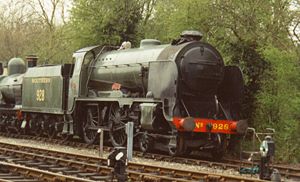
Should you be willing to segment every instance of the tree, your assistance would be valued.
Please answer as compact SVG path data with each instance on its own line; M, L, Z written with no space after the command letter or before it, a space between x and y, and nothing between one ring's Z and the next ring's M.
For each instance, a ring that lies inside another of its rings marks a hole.
M40 58L40 63L57 63L67 59L68 56L71 61L71 50L68 44L68 39L64 25L58 22L57 21L54 15L64 14L64 11L57 12L62 9L63 4L63 0L51 0L53 4L52 9L50 7L50 16L48 16L43 3L45 1L35 0L25 2L21 0L9 0L0 10L1 17L0 18L0 59L7 61L13 57L24 57L29 54L37 54Z
M147 26L146 24L143 30L142 30L145 37L155 38L160 40L166 43L170 43L172 39L178 38L179 34L183 31L189 29L194 29L202 31L205 35L205 38L207 38L207 34L210 30L210 20L209 18L210 10L208 9L210 1L208 0L204 0L200 1L196 0L187 0L183 1L179 0L158 0L154 5L153 16L149 20Z
M148 8L144 8L145 3L154 3L151 1L127 0L123 1L115 0L100 0L96 1L90 0L74 0L74 6L71 12L71 28L73 32L72 36L75 41L75 47L81 47L93 44L108 44L112 45L119 44L123 41L128 40L136 44L137 42L138 26L141 22L143 18L143 11L152 11ZM149 17L149 14L145 15Z
M29 5L31 6L32 10L38 18L42 26L42 30L40 34L39 33L35 39L35 45L32 50L38 52L40 57L44 63L59 63L71 61L71 54L73 50L70 46L70 38L68 35L68 31L65 18L65 7L66 5L65 0L50 0L46 1L38 0L30 0Z
M299 149L300 145L300 136L299 132L300 126L300 77L299 58L296 51L294 49L288 50L281 50L272 46L268 46L262 50L262 54L270 66L269 70L265 72L264 76L261 81L262 83L262 87L256 96L257 98L256 102L255 121L255 126L258 128L272 127L276 129L276 133L275 137L277 145L281 146L283 147L278 147L277 157L282 160L287 161L292 161L296 162L296 160L300 161Z
M34 16L28 9L30 7L22 5L22 1L9 1L1 7L0 12L0 61L7 61L13 57L22 56L26 48L26 44L31 41L31 38L33 38L33 34L36 33L37 22Z

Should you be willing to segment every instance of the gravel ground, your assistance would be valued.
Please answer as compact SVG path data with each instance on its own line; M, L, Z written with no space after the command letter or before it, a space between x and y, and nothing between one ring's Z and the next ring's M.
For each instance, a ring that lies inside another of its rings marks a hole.
M50 144L48 143L31 140L20 139L8 138L0 136L0 142L4 142L12 144L35 147L38 148L54 150L59 151L72 153L85 155L88 156L98 156L99 154L97 150L91 149L77 148L55 144ZM150 159L146 159L137 157L133 157L133 162L137 162L138 163L155 165L165 167L171 167L177 169L183 169L191 171L195 171L212 172L218 174L222 174L240 176L239 172L232 169L224 170L220 169L216 169L208 167L199 166L182 164L178 163L159 161L154 160ZM104 157L107 157L108 153L104 151ZM250 175L241 175L246 177L250 177ZM253 176L253 178L257 178L257 176Z

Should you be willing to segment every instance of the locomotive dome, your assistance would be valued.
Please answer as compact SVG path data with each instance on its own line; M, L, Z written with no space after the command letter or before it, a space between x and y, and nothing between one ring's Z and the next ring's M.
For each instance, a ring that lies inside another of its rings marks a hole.
M183 31L180 35L182 37L193 37L197 40L201 40L203 36L203 34L201 32L193 30L185 30L187 31Z
M161 42L159 40L153 39L144 39L142 40L141 40L140 44L140 48L150 47L153 46L157 45L161 45Z
M19 74L25 73L26 69L26 66L24 60L20 58L12 58L8 63L8 75Z

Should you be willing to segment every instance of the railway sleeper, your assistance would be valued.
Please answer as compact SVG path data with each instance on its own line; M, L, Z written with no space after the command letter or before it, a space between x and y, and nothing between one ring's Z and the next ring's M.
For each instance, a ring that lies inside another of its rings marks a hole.
M58 165L48 164L42 164L44 165L40 165L39 168L43 170L50 168L54 168L59 166Z
M64 171L64 174L69 175L74 175L79 173L81 171L77 170L68 170Z
M55 167L53 168L49 168L49 170L51 170L53 172L63 172L68 170L72 170L68 167Z
M9 180L13 180L22 179L24 178L18 175L11 174L7 176L1 176L1 179Z
M18 161L19 164L23 164L31 167L36 167L41 165L45 163L44 162L36 161Z
M110 181L112 177L109 175L107 176L91 176L90 178L91 180L102 181Z
M39 180L35 179L24 179L24 177L21 178L23 179L18 179L11 181L14 182L41 182ZM9 182L11 182L10 180Z
M0 155L0 161L5 161L9 159L11 159L11 157L9 156Z
M15 156L11 156L11 157L4 160L3 161L11 162L15 163L17 163L15 162L20 160L20 158L12 158Z
M0 173L0 181L18 182L39 182L39 180L38 179L30 178L25 178L25 177L21 175L16 173L12 173L8 171L3 172L5 171L1 172Z
M93 176L99 176L99 174L95 173L82 172L77 174L79 177L83 177L87 178Z

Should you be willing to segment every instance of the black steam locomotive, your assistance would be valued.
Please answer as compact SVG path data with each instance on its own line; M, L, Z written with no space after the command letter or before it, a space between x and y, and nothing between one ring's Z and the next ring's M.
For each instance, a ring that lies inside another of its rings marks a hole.
M97 130L100 128L107 133L106 138L113 146L120 146L126 143L125 123L134 122L135 145L145 152L154 149L164 150L173 155L185 154L194 150L209 150L214 157L221 157L226 150L231 135L242 134L248 126L245 121L239 120L240 104L243 93L243 81L240 69L235 66L225 66L222 58L218 51L211 45L200 40L202 36L198 31L185 31L178 40L173 41L172 44L162 45L159 41L151 39L142 40L139 48L118 49L111 46L96 46L80 49L73 54L73 64L36 66L36 58L28 59L27 66L22 59L14 58L8 63L8 76L0 77L0 125L3 131L22 133L22 132L51 137L61 137L65 139L71 136L78 136L88 143L94 143L98 136Z

